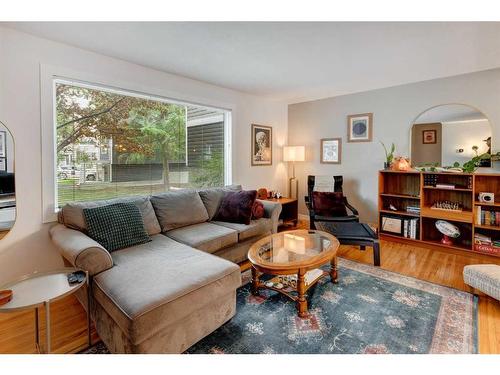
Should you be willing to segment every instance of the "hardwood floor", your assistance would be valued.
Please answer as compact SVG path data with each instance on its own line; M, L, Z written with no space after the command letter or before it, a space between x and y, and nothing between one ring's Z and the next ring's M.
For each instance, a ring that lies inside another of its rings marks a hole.
M500 264L500 259L486 259L479 256L458 253L451 253L434 249L422 248L390 241L381 241L381 268L435 283L459 289L468 291L468 287L463 283L462 270L464 266L469 264L492 263ZM52 348L55 353L72 353L77 352L86 347L86 316L83 309L74 296L70 296L53 304L51 309L52 319ZM34 342L34 311L20 313L0 314L0 353L36 353ZM478 313L479 325L479 353L493 353L500 354L500 302L486 296L480 296ZM373 256L371 248L363 251L351 246L341 246L339 253L341 257L360 262L372 264ZM42 330L41 342L44 343L43 311L40 318ZM308 222L300 222L298 227L305 228ZM97 334L93 330L93 341L98 340ZM246 263L241 265L241 269L246 269L250 265Z
M51 310L51 317L52 353L75 353L87 348L87 336L86 313L82 306L74 296L71 295L67 297L52 303ZM37 353L37 349L35 345L35 314L34 310L14 313L6 313L0 314L0 353L8 353L12 354L19 353L28 354ZM42 307L39 314L40 333L40 343L44 348L46 339L45 332L45 314ZM92 328L92 341L96 343L99 339L93 327Z

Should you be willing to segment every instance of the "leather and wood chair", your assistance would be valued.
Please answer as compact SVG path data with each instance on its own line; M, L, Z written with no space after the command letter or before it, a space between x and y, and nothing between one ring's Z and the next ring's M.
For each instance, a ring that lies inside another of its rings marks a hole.
M310 221L310 228L325 231L335 236L342 245L358 245L362 251L368 246L373 247L373 261L375 266L380 266L380 247L378 235L369 225L359 222L358 212L353 206L348 203L347 199L343 194L343 176L308 176L308 195L304 198L309 211Z
M306 205L309 211L310 223L310 229L316 229L315 222L359 222L359 215L357 210L351 205L343 194L343 176L316 176L308 175L308 195L304 197ZM329 199L329 207L315 207L314 191L316 191L321 194L321 192L335 192L334 200Z

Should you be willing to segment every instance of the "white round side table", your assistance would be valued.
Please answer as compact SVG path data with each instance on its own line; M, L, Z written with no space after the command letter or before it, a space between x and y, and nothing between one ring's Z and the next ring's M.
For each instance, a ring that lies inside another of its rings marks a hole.
M9 289L13 291L12 300L0 307L0 313L14 312L29 309L35 309L35 340L38 352L42 352L40 345L38 314L39 307L44 306L46 318L46 344L45 353L50 353L51 349L50 303L74 293L84 286L86 286L87 296L87 327L88 345L91 346L90 315L90 299L89 276L87 271L85 271L85 278L82 282L70 285L67 278L68 274L81 270L74 268L68 267L52 271L44 272L37 272L0 286L0 290Z

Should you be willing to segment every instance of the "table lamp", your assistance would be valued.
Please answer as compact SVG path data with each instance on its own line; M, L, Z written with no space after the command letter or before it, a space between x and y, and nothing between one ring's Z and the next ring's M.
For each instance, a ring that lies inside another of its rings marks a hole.
M295 161L305 161L305 146L284 146L283 151L283 161L288 162L292 162L292 176L289 180L289 197L294 198L298 198L298 181L295 176Z

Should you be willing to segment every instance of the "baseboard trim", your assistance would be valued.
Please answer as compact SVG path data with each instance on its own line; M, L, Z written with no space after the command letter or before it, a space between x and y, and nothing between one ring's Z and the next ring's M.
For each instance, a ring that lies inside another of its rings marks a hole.
M308 215L302 214L298 214L298 219L304 221L310 221L310 219Z

